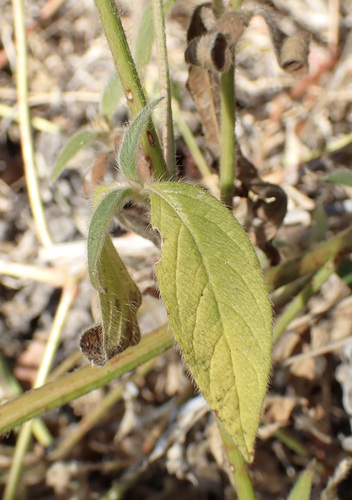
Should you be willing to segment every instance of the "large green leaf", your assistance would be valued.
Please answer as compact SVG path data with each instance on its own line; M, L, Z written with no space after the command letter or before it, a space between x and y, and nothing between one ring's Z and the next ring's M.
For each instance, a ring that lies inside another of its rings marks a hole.
M251 243L240 225L228 210L215 198L202 190L186 184L165 182L148 184L146 188L151 200L152 225L160 231L163 242L161 262L157 265L157 275L161 293L175 339L199 388L212 409L247 460L252 461L255 437L259 421L271 363L272 335L272 322L270 301L259 263Z
M94 287L101 291L101 286L98 279L97 270L97 266L105 240L107 227L111 217L116 210L124 205L127 200L132 194L132 189L127 187L120 187L112 190L102 199L93 214L90 225L88 235L88 267L90 279Z
M297 481L294 487L291 491L289 496L287 500L309 500L312 483L313 471L313 464L311 463L307 468L301 475Z
M58 158L51 175L50 181L53 182L58 176L62 171L70 159L74 156L87 144L93 140L98 136L100 132L94 131L84 130L86 131L81 131L74 135L65 146Z
M128 128L124 136L119 152L117 162L119 167L128 180L138 182L139 180L136 161L137 149L141 135L148 123L152 112L154 108L162 98L159 97L144 107L131 123Z

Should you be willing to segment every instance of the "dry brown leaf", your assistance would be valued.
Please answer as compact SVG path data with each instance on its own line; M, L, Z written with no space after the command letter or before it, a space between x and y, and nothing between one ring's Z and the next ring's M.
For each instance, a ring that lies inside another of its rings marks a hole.
M90 196L95 188L102 182L106 173L108 159L109 157L108 153L103 153L97 157L95 162L93 166L90 170L86 175L83 182L83 191L86 196Z
M192 65L189 69L189 75L187 85L187 87L193 98L200 117L203 129L206 139L207 146L211 152L216 158L219 156L220 148L220 129L217 114L217 103L214 94L215 78L206 69Z
M280 52L279 61L280 66L288 73L292 76L297 77L302 77L307 75L308 71L308 63L309 45L310 37L308 33L304 32L300 32L288 37L283 41Z
M292 412L297 403L297 398L293 397L283 396L268 396L265 400L264 412L262 418L263 422L268 423L273 423L277 422L282 424L283 423L287 423L289 420Z

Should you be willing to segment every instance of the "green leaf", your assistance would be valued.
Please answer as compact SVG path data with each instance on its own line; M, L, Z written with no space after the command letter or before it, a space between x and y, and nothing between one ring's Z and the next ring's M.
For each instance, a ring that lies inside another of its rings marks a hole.
M246 460L252 461L254 444L267 385L271 361L272 337L272 319L270 301L258 260L249 239L240 225L223 204L206 192L187 184L162 182L148 184L146 188L151 200L152 225L160 231L163 241L161 262L157 265L157 273L160 290L168 314L170 325L177 343L199 388L210 406L240 450Z
M110 120L123 94L121 83L118 76L117 72L114 72L109 78L104 88L102 93L100 107L101 105L101 112L103 116Z
M344 185L348 186L352 186L352 172L347 170L337 170L326 178L325 177L325 182L336 184Z
M313 462L307 468L301 475L297 481L294 487L291 491L289 496L287 500L309 500L312 483L313 469Z
M99 293L99 299L102 322L103 338L103 344L106 357L105 362L131 345L136 345L140 340L141 336L137 320L137 311L141 304L141 295L137 286L129 274L123 262L119 256L109 236L106 234L100 257L97 263L98 280L104 290Z
M86 131L81 131L76 134L71 138L62 151L54 167L50 180L52 182L57 178L64 168L70 159L74 156L87 144L95 139L99 135L99 131L94 131L84 130Z
M139 142L140 137L144 129L147 125L150 119L151 113L154 108L162 98L157 98L142 109L142 110L130 124L124 136L119 153L117 162L119 167L128 180L136 182L139 182L138 174L136 164L137 147Z
M88 267L90 279L93 285L96 289L101 290L101 285L98 280L97 272L97 266L105 240L107 227L110 220L113 214L119 207L121 208L132 195L132 188L121 187L120 189L115 189L109 192L100 202L95 211L91 220L88 235Z
M135 62L138 73L140 73L141 69L147 64L150 58L152 50L152 46L154 41L154 29L152 7L152 3L153 2L149 1L146 6L143 13L138 29L138 35L135 48ZM176 0L167 0L164 5L165 11L165 17L169 11Z

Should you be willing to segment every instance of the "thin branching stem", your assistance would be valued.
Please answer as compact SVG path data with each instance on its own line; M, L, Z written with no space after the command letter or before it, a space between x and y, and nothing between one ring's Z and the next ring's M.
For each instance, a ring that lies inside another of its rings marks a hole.
M132 117L136 117L145 106L146 101L134 61L132 57L116 6L114 0L95 0L95 2L99 15L110 49L127 101ZM140 142L149 165L153 176L158 179L162 178L167 179L169 176L156 131L151 119L150 124L142 134Z
M313 248L312 250L301 256L274 267L265 272L265 277L270 291L271 291L299 278L307 274L315 272L325 265L328 260L333 259L337 262L341 262L352 250L352 228L351 226L328 240Z
M285 330L288 324L296 317L299 312L307 303L312 296L319 291L324 282L336 271L336 265L332 259L329 259L313 276L306 286L294 298L283 312L278 318L275 324L273 332L273 341L276 342L280 336Z
M162 353L174 345L174 340L166 325L144 335L139 345L130 348L113 359L103 367L99 368L92 366L88 366L64 376L60 380L48 383L44 386L26 393L16 400L3 404L1 408L0 427L0 433L6 432L49 409L60 406L93 390L103 386L156 356Z
M77 284L73 281L67 285L63 290L59 305L57 309L42 362L39 369L34 386L35 388L43 385L48 377L53 361L59 345L62 329L66 320L67 316L76 296L77 290ZM33 420L25 423L21 428L17 442L13 460L5 490L3 500L12 500L15 496L18 483L22 469L24 457L28 449L31 440L33 425Z
M171 176L174 177L176 173L176 162L175 151L174 132L172 116L171 99L171 89L169 73L167 48L166 41L166 33L163 4L162 0L153 0L153 16L157 55L159 71L160 96L165 97L161 103L162 115L162 134L164 154L167 166Z
M25 17L23 0L12 0L16 45L16 53L17 57L16 64L16 75L19 113L19 124L23 159L25 167L25 174L29 200L39 239L45 248L52 246L52 240L48 230L41 198L35 161L34 149L28 100L28 66L27 43Z

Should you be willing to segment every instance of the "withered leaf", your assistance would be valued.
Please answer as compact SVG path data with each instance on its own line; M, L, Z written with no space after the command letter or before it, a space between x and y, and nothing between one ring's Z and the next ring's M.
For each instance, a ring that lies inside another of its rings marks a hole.
M281 48L279 62L281 67L287 72L296 77L300 77L305 76L308 72L308 63L309 45L310 37L308 33L304 32L299 32L285 39Z

